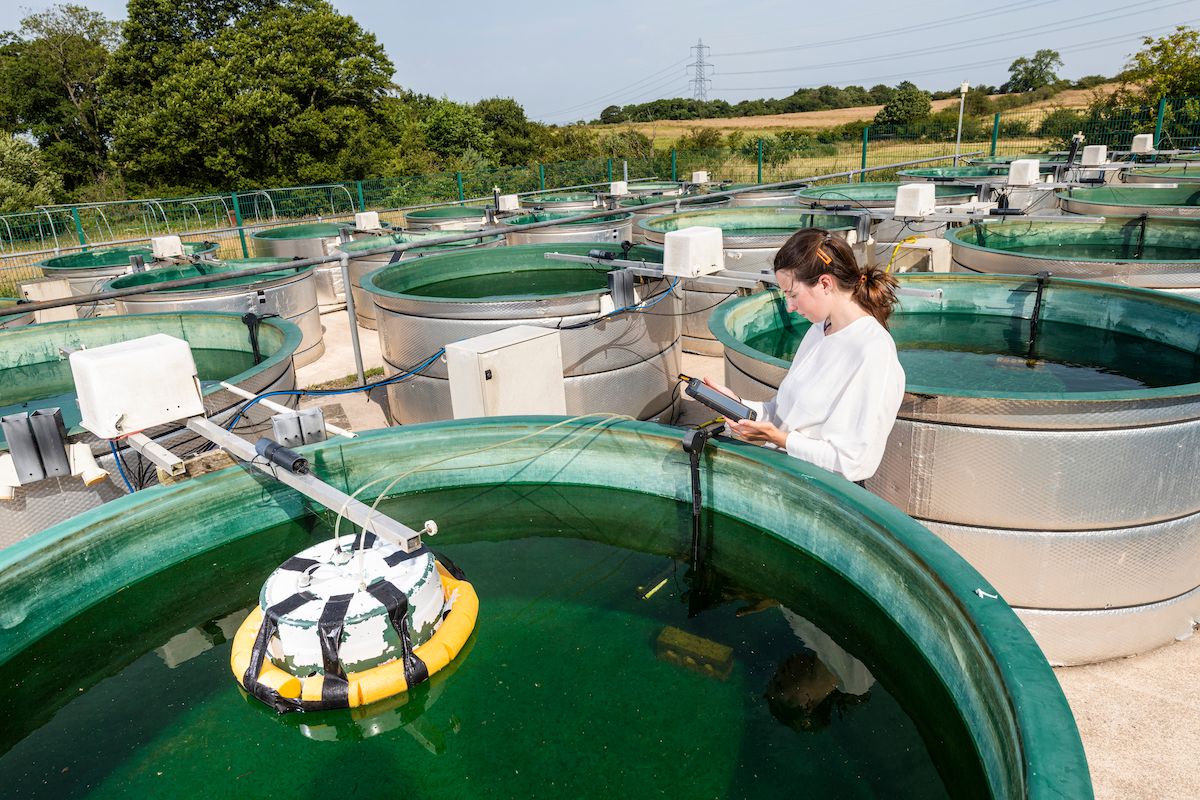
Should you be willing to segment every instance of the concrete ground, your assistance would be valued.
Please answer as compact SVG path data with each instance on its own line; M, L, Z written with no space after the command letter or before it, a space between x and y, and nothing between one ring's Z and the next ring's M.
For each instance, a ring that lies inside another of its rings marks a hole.
M1055 672L1075 716L1085 748L1098 800L1193 800L1200 797L1200 694L1196 687L1200 666L1200 636L1141 655L1082 667L1057 668ZM354 364L345 311L321 316L325 327L326 353L320 361L298 371L298 385L305 387L354 374ZM383 391L375 391L369 399L361 393L304 399L302 405L321 404L329 421L360 431L386 426ZM687 374L723 381L722 359L685 354L682 367ZM359 329L366 369L382 364L376 332ZM686 398L679 422L695 424L711 418L711 411Z

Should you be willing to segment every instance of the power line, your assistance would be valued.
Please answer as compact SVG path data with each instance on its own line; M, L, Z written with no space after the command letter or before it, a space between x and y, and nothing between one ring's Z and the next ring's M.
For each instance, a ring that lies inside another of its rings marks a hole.
M689 69L694 70L694 77L690 82L693 88L694 99L701 101L708 101L708 88L712 82L708 75L708 71L713 66L705 61L706 54L711 49L703 44L702 39L698 39L698 43L690 48L695 54L695 61L688 65Z
M529 115L541 118L550 118L564 113L578 110L608 99L627 91L639 87L644 88L644 85L659 80L659 76L669 71L674 70L685 64L689 60L685 58L671 64L664 68L643 77L627 85L580 103L548 112Z

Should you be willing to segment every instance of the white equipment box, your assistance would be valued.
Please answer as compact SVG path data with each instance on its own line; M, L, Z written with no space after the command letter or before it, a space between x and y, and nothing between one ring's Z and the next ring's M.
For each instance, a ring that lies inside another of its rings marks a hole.
M180 237L171 235L165 236L151 238L153 259L157 260L164 259L181 258L184 254L183 246Z
M1107 145L1088 145L1083 148L1081 162L1082 166L1100 166L1107 162Z
M539 414L561 415L566 413L565 389L559 330L536 326L520 325L446 345L446 357L454 419L496 416Z
M706 171L694 171L691 175L691 183L697 185L705 184L710 182L709 173Z
M1040 164L1039 159L1018 159L1011 162L1009 169L1008 186L1031 186L1039 182Z
M371 211L367 212L355 213L355 228L358 230L369 231L380 230L382 228L378 212Z
M1137 154L1150 154L1155 152L1154 139L1153 134L1138 134L1133 137L1130 152Z
M609 193L612 195L625 195L629 193L628 184L626 181L613 181L610 185Z
M663 264L664 275L692 278L715 273L724 269L723 234L720 228L701 226L695 226L669 232L665 235Z
M923 217L934 213L936 209L936 199L935 184L928 182L901 184L897 189L895 212L896 217Z
M519 197L515 194L499 195L497 211L502 212L518 211L519 207Z
M154 335L70 353L70 363L80 407L82 427L103 439L113 439L175 421L205 414L197 371L188 342L164 334Z

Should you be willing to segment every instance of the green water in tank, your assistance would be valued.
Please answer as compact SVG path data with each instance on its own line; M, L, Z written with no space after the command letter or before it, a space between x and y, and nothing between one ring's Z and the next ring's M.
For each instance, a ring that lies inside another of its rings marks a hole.
M39 408L57 407L61 408L65 425L69 428L79 425L80 414L69 361L65 357L58 361L38 363L0 370L0 416L23 412L29 412ZM203 390L253 367L253 355L248 352L229 350L193 349L192 353Z
M591 291L607 291L606 271L598 269L578 269L517 270L474 275L434 282L406 290L406 294L425 297L473 299L496 296L525 296L534 295L549 296Z
M1142 338L1102 329L1047 320L1039 321L1037 340L1030 349L1030 320L996 315L920 313L893 315L890 325L909 387L932 387L951 390L1025 392L1096 392L1172 386L1200 381L1200 356ZM809 326L803 319L792 327L778 326L746 338L746 345L758 351L790 362Z
M708 568L689 571L690 507L671 500L586 487L508 485L447 490L394 499L383 508L402 522L436 518L442 531L430 546L464 570L480 595L480 622L462 654L450 666L407 694L361 710L281 715L241 693L229 670L229 640L274 566L330 532L330 519L314 517L253 534L133 585L63 625L9 662L3 676L8 721L0 733L0 778L9 797L249 796L276 797L763 797L797 793L815 797L897 798L984 797L987 793L965 728L942 685L906 636L837 574L771 535L707 513L702 537ZM669 647L662 636L693 636L687 648Z

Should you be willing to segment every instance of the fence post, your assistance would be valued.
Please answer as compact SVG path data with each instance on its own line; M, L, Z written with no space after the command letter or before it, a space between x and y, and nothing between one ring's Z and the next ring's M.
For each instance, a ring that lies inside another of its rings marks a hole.
M87 242L85 234L82 226L78 208L73 206L71 212L80 246L86 246Z
M995 156L997 151L998 137L1000 127L1001 113L998 112L994 114L992 135L991 137L990 156Z
M232 192L231 196L235 217L235 221L238 228L243 258L249 258L242 216L239 200L237 192Z
M674 182L678 180L677 175L677 151L673 148L671 152L671 180Z
M607 161L607 178L610 183L613 181L613 159L610 157Z
M362 213L367 211L362 181L360 180L355 180L359 205L359 209Z
M545 176L545 168L544 164L538 163L539 181L539 187L541 191L545 191L546 187Z
M455 173L456 177L459 202L465 201L465 196L463 180L461 170Z
M865 182L865 171L867 167L868 159L869 126L864 126L862 132L861 155L861 170L859 178L859 182Z
M1167 99L1164 97L1159 100L1154 136L1154 147L1158 148L1162 133L1164 121Z
M756 183L761 184L763 181L763 141L760 137L757 141L757 178Z

